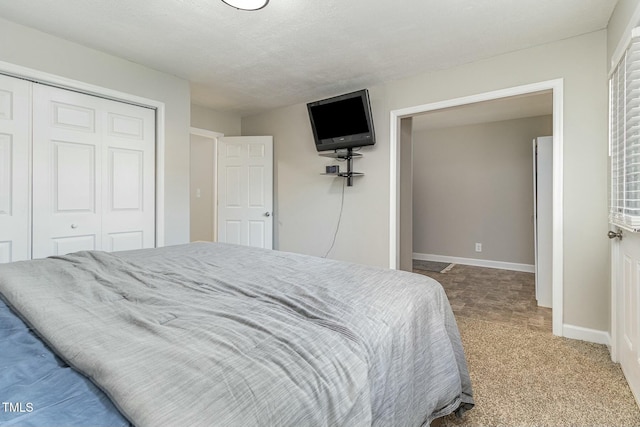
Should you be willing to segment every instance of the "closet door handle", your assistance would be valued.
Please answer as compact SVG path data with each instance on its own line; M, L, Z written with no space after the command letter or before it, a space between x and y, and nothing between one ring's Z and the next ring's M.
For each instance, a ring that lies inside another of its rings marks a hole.
M71 224L71 228L74 229L75 229L79 226L76 224Z

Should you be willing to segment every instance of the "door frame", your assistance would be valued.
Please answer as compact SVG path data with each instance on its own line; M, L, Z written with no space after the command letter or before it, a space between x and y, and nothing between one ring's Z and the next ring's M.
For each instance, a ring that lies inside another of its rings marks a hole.
M553 218L552 293L553 306L552 317L552 330L554 335L563 336L563 159L563 78L519 86L405 108L390 110L390 192L389 237L389 267L396 270L399 265L399 245L400 179L400 120L422 113L480 102L550 90L553 95L553 167L552 175L553 187L552 201L553 205Z
M165 240L165 123L165 103L159 101L103 87L29 68L6 62L0 60L0 73L9 76L72 91L148 108L155 110L156 148L155 205L155 218L156 222L155 235L155 247L164 246Z
M190 129L190 135L200 136L211 140L213 147L212 167L214 171L213 175L212 190L212 227L213 232L212 233L213 241L217 242L217 205L218 197L217 180L218 138L224 137L224 133L217 132L192 126Z

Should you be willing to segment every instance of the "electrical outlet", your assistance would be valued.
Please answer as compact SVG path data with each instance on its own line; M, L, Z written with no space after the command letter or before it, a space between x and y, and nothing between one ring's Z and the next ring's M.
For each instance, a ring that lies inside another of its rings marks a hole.
M478 252L482 252L482 244L480 243L475 243L475 251Z

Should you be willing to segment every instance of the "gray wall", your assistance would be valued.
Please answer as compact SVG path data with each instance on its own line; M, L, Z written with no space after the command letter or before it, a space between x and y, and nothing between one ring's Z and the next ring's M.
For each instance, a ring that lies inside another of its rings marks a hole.
M331 257L382 266L389 266L390 158L389 145L390 111L537 82L562 78L564 82L563 168L564 232L564 323L603 331L609 329L609 297L608 242L603 237L607 231L607 142L608 110L607 103L606 30L511 53L449 69L370 87L377 141L376 146L361 150L365 157L355 161L356 169L365 173L347 192L341 229ZM340 199L340 183L320 174L326 162L315 153L305 105L299 104L242 119L242 132L247 135L269 134L274 136L277 209L276 248L311 254L321 254L335 225Z
M415 132L413 136L414 147L413 154L413 251L419 253L534 265L532 138L552 134L552 116L537 117ZM475 242L482 243L482 253L475 252Z
M222 133L226 136L237 136L241 135L241 117L237 114L220 112L195 104L191 104L191 126L216 132Z
M341 169L346 169L346 164L317 155L305 103L273 110L265 114L243 119L242 133L246 136L259 135L274 135L274 247L281 250L314 255L323 256L329 248L338 223L343 185L343 178L322 175L326 165L339 164ZM364 147L359 151L364 157L354 159L354 171L363 172L365 176L354 178L353 187L344 186L345 197L342 218L334 249L327 257L368 264L388 265L383 258L388 250L388 224L380 219L388 220L389 200L388 153L377 145L373 147ZM373 112L376 125L385 119L382 109ZM376 91L369 92L374 105L382 101Z
M5 20L0 19L0 60L17 65L86 83L163 102L165 106L166 119L164 131L165 137L165 244L169 245L189 242L189 144L190 102L189 83L185 80L138 65L130 61L112 56Z
M640 0L618 0L618 2L609 21L607 32L607 65L610 66L612 57L621 39L628 37L630 35L625 33L625 32L635 11L640 5ZM637 21L634 25L639 25Z

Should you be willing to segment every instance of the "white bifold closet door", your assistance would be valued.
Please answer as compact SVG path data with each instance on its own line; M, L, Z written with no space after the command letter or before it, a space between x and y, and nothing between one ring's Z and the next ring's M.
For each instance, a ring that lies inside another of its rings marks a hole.
M31 103L30 82L6 76L0 75L0 263L30 259L29 230L29 165L30 107Z
M115 251L155 247L155 110L43 85L33 84L33 189L32 258L39 258L83 250L98 250Z

